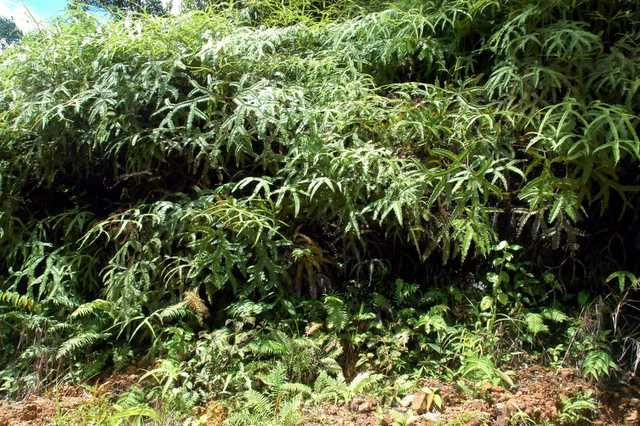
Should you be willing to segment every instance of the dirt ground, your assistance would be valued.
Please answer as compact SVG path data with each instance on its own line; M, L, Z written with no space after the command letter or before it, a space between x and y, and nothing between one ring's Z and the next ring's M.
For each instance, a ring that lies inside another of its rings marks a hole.
M89 400L91 396L86 392L79 388L69 388L69 391L62 389L48 395L30 395L23 400L18 402L4 401L0 401L0 426L11 425L25 425L38 426L50 424L51 420L58 413L70 410Z
M127 390L138 381L139 375L132 371L114 374L93 386L91 393L87 388L80 386L59 386L40 395L30 395L20 401L14 401L0 400L0 426L40 426L49 425L56 416L85 404L101 395L116 395Z
M574 369L551 370L537 365L518 371L518 383L511 389L488 385L479 391L479 395L473 399L464 395L455 385L434 380L425 380L424 385L431 389L437 389L443 400L442 409L427 413L421 416L405 416L403 420L412 425L460 425L475 426L485 424L499 426L507 426L514 415L524 413L537 424L547 421L553 423L562 404L562 398L591 390L599 402L599 415L589 424L596 425L640 425L640 381L634 379L624 385L606 385L599 388L579 377ZM307 420L304 424L309 426L330 425L392 425L399 417L394 415L393 410L401 410L401 407L381 411L374 408L366 412L355 407L341 407L329 406Z
M432 425L443 424L476 426L483 424L506 426L514 414L524 413L537 424L554 419L561 405L562 398L591 390L599 401L599 416L590 423L596 425L640 425L640 380L631 377L624 385L613 384L597 387L578 376L573 369L550 370L536 365L519 371L517 384L511 389L488 385L480 389L473 399L464 395L455 385L434 380L425 380L424 386L438 391L443 403L441 409L413 416L403 407L382 408L373 399L359 398L344 406L327 405L306 413L303 424L309 426L332 425L391 425L399 419L414 425ZM91 395L84 387L62 386L42 395L32 395L19 402L0 401L0 425L31 426L49 425L56 415L75 408L95 397L96 393L116 395L126 390L137 381L137 375L130 373L114 375L93 388ZM207 425L219 425L224 418L224 411L215 402L212 409L202 408L207 414Z

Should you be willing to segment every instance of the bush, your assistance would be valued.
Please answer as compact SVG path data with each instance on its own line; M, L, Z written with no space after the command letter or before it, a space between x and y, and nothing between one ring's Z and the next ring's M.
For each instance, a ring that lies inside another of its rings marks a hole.
M235 306L243 317L302 325L322 316L321 295L348 295L355 306L380 302L373 316L385 320L401 313L384 306L384 299L411 300L406 288L388 283L415 283L422 294L454 285L446 300L461 304L461 293L479 293L480 321L492 331L506 308L515 328L526 329L525 343L534 344L558 318L543 309L563 302L579 308L576 297L581 290L595 298L607 291L601 283L614 270L635 272L639 139L638 133L639 5L621 0L598 6L589 1L521 1L450 0L365 6L350 2L331 2L326 17L320 5L285 16L262 1L260 19L241 6L170 16L131 16L103 23L76 12L0 54L0 278L3 348L2 363L37 382L57 365L61 374L77 372L76 361L86 364L85 378L122 361L122 356L158 355L167 324L178 324L191 332L222 327ZM484 261L506 247L501 241L518 242L523 249L494 265ZM326 298L336 334L343 331L341 308ZM433 299L426 299L421 308L435 316L420 320L438 332ZM355 367L355 354L342 353L342 365ZM341 336L347 350L361 344ZM403 349L389 347L387 356L397 358ZM356 319L355 328L372 319Z

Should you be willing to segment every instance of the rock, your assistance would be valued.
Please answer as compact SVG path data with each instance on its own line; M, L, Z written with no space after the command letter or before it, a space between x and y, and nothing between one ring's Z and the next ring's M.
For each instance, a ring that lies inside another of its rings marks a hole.
M410 407L415 397L414 394L409 394L400 400L399 406L402 407L406 408Z
M427 412L421 416L425 421L430 422L437 422L440 420L441 416L441 414L437 412Z
M573 378L575 374L575 370L570 368L560 368L558 371L560 375L563 379L569 379Z
M408 418L406 424L409 426L415 426L421 424L421 417L419 416L413 415Z
M411 403L411 408L415 413L421 414L428 410L428 403L427 401L428 397L426 393L422 392L417 392L413 394L414 397Z
M360 405L366 402L364 399L364 398L358 396L353 398L349 406L350 410L355 412L359 410Z
M372 400L368 400L358 405L357 412L362 413L366 413L370 412L374 410L377 404L376 402Z
M436 412L428 412L421 415L414 415L410 416L407 420L407 425L414 425L429 426L434 424L439 421L441 415Z
M640 399L638 398L631 398L628 402L628 404L632 407L636 408L640 408Z

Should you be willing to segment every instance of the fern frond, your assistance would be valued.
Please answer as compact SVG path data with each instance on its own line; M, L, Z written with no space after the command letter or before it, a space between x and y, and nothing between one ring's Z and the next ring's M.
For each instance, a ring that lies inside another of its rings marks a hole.
M376 374L366 371L368 372L362 372L357 374L349 384L348 386L351 391L355 395L363 393L366 389L372 386L378 382L384 377L380 374Z
M349 321L349 314L347 313L347 309L344 302L336 296L326 296L324 300L324 306L327 313L327 327L337 331L341 331L345 328Z
M85 318L91 315L100 315L100 313L105 313L109 315L113 305L109 302L101 299L95 299L95 300L81 305L74 310L69 316L70 319L74 319Z
M534 334L534 336L540 333L545 333L549 331L548 326L544 323L544 319L543 315L536 313L527 313L525 316L525 322L529 331Z
M84 332L69 339L64 342L57 351L56 358L59 359L71 356L73 354L81 350L86 349L100 341L107 338L111 335L107 333L88 332Z
M10 291L6 291L0 290L0 302L6 304L12 308L21 310L30 311L34 312L38 310L39 306L36 301L25 295L22 295L16 292Z
M156 317L162 325L166 322L175 321L175 320L184 318L189 315L189 311L188 306L186 301L180 302L162 309L155 312L152 316Z
M609 375L612 370L616 370L618 367L608 352L601 350L593 350L588 352L582 364L582 370L586 376L589 376L596 380Z

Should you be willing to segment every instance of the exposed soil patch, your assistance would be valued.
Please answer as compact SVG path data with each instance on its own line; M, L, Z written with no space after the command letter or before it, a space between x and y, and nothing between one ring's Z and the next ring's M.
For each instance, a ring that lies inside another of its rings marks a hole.
M609 425L613 424L636 425L640 425L640 384L636 378L630 385L622 387L620 386L614 386L609 389L602 390L599 394L599 399L601 403L600 414L599 418L591 424L596 425Z
M38 426L50 424L53 418L89 402L98 395L116 395L126 391L139 380L139 375L132 371L117 373L96 382L92 392L81 386L71 386L65 385L57 387L41 395L30 395L20 401L12 401L0 400L0 426Z
M304 421L301 423L305 426L323 426L334 425L341 426L350 425L375 426L381 424L374 410L364 410L362 411L354 410L355 407L345 406L327 405L318 410L313 410L312 412L306 413Z
M442 408L429 407L430 411L418 413L411 411L411 406L381 407L374 399L359 397L344 406L327 404L318 409L306 410L303 425L311 426L332 425L347 425L370 426L382 424L392 425L400 419L413 425L474 425L489 424L499 426L506 426L514 415L524 415L536 422L548 421L556 423L565 398L569 398L581 393L592 392L599 402L597 417L591 423L595 425L640 425L640 384L634 377L624 385L611 385L599 388L582 378L572 369L553 370L538 366L532 366L518 371L516 385L511 389L489 385L482 387L473 395L465 395L456 385L432 379L424 380L423 385L427 388L436 390L442 399ZM58 415L87 403L98 394L116 395L127 390L137 382L139 376L133 372L112 375L93 387L92 393L79 386L62 386L43 395L32 395L19 402L0 401L0 426L34 426L47 425ZM221 425L227 415L226 408L221 404L213 402L194 414L205 417L208 425Z
M31 395L18 402L0 401L0 426L37 426L50 424L51 419L58 414L72 409L77 407L91 399L91 395L80 387L63 386L43 396Z
M595 425L640 425L640 386L630 383L624 386L617 385L606 388L600 388L580 377L574 369L553 370L538 366L532 366L518 371L516 385L510 389L499 386L488 385L478 390L477 395L466 395L453 384L430 379L424 381L423 385L428 388L437 390L443 401L442 409L437 409L424 413L414 413L400 406L388 409L379 409L367 411L360 410L358 405L340 407L332 406L324 407L322 413L316 414L303 423L307 425L327 425L331 424L352 425L394 424L399 418L411 425L474 425L488 424L498 426L507 426L514 415L525 417L537 423L547 421L558 425L558 416L566 399L589 392L599 401L598 413L591 423Z

